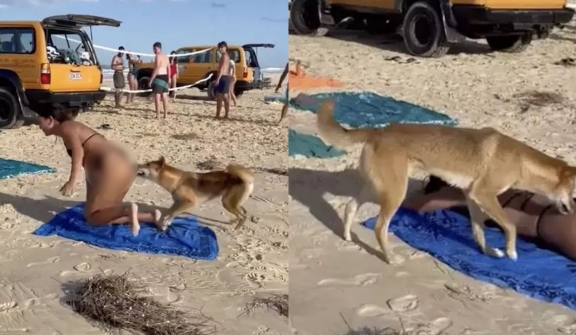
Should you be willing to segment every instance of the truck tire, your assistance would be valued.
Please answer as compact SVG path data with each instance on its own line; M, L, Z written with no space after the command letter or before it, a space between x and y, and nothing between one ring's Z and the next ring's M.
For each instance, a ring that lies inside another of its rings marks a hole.
M137 89L140 90L146 90L150 89L150 85L149 87L150 82L150 78L146 76L142 76L144 77L139 78L137 82ZM138 93L137 96L142 97L147 97L151 95L151 92L144 92L142 93Z
M290 11L290 23L295 32L299 35L312 35L316 34L321 25L319 13L319 0L293 0Z
M21 112L19 104L17 99L12 92L4 87L0 87L0 129L12 129L17 128L23 125L25 121Z
M403 35L405 47L410 54L421 57L440 57L444 55L448 52L450 46L446 39L441 14L429 2L419 1L411 5L405 15L403 25Z
M215 87L216 87L215 82L213 79L209 84L207 88L207 95L210 100L216 100Z
M485 38L489 46L492 50L497 51L513 53L518 53L526 50L532 41L532 35L530 32L529 34L517 35L493 36L489 36Z

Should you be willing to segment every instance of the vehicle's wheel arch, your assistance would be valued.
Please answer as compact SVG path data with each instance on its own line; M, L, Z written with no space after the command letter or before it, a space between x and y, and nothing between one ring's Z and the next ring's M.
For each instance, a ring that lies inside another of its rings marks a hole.
M153 71L153 69L151 68L144 68L138 70L136 75L136 79L139 80L143 77L150 77Z
M0 86L3 86L9 89L16 97L21 108L23 108L23 105L29 105L28 101L24 93L22 83L18 74L11 70L5 69L0 69Z
M208 88L209 84L215 80L216 79L217 71L209 71L201 78L204 79L205 79L212 75L209 79L202 83L197 85L198 88L204 89Z

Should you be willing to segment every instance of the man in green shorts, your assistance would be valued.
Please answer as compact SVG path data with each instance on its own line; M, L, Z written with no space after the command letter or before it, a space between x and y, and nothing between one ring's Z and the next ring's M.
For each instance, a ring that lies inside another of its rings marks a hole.
M170 70L170 63L168 57L162 53L162 46L160 42L155 42L153 45L153 49L155 56L155 67L152 75L150 79L150 86L154 95L156 118L160 119L160 102L162 102L164 113L164 118L167 118L168 100L168 94L170 86L171 75Z

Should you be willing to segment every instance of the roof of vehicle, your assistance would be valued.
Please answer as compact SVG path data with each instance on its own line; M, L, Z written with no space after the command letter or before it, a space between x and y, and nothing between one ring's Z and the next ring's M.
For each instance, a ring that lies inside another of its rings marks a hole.
M178 50L185 49L207 49L212 48L216 49L218 47L215 45L202 45L198 46L187 46L178 48ZM240 45L228 45L227 49L239 49L243 47Z
M0 21L0 24L20 25L28 25L37 24L41 24L41 21L37 20L35 21L30 21L12 20L9 20L5 21Z

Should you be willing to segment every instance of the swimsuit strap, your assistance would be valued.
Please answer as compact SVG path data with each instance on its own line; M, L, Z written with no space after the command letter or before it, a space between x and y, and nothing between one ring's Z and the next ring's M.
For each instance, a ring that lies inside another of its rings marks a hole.
M84 146L88 141L89 140L93 137L97 135L99 135L99 133L95 132L94 133L84 140L81 145Z
M534 196L536 194L532 193L526 192L528 195L529 196L525 199L520 208L521 211L524 211L525 209L525 207L528 203Z
M512 201L513 200L519 196L523 194L523 192L516 192L506 201L502 204L502 206L503 208L508 206Z

